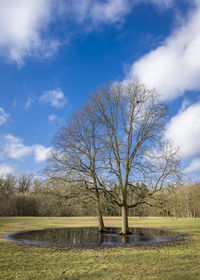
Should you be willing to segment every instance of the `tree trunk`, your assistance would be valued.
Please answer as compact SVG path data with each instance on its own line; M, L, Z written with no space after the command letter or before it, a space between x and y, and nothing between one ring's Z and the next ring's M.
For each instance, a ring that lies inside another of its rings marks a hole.
M96 209L98 220L98 225L99 223L98 230L99 231L103 232L105 230L104 223L101 210L100 203L99 199L97 199L96 204Z
M128 221L128 209L126 205L123 205L122 208L122 232L120 232L124 235L131 233L129 232Z
M102 232L105 231L104 223L102 215L101 207L100 202L100 196L97 184L96 178L94 177L93 176L93 181L95 189L96 206L96 210L98 221L98 231Z

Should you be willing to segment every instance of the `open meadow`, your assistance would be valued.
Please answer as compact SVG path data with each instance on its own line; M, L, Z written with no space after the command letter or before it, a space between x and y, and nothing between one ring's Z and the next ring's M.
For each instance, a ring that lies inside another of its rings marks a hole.
M109 248L83 249L72 249L57 247L43 247L17 244L3 239L3 234L19 230L38 229L49 227L61 227L96 226L96 217L91 217L0 217L0 280L17 279L21 280L44 279L67 279L72 280L85 279L89 280L102 279L106 280L139 279L182 279L192 279L190 280L200 279L200 219L184 218L137 218L133 217L129 218L130 226L144 227L165 228L189 233L189 236L185 242L177 244L173 246L169 245L158 247ZM104 223L108 226L120 226L120 217L106 217Z

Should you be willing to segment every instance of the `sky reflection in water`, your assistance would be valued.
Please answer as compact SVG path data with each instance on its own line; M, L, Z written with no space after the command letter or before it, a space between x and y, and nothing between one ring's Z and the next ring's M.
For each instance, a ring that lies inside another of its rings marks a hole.
M108 231L105 233L99 233L96 227L83 227L81 228L57 228L38 230L28 231L13 233L5 237L10 240L22 243L36 245L54 245L85 246L93 245L108 246L116 246L126 244L130 244L162 242L172 241L181 235L180 233L166 230L145 228L130 228L132 235L123 236L118 234L120 232L120 228L108 228Z

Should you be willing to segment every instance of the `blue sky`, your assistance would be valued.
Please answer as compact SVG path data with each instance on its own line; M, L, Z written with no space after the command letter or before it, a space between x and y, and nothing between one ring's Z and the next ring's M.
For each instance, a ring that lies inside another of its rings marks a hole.
M96 90L103 83L120 79L125 80L140 79L149 87L156 87L161 96L161 100L169 105L171 112L171 117L167 125L165 137L173 142L181 148L183 165L185 176L193 181L200 179L200 57L200 2L196 0L17 0L0 0L0 130L0 174L12 173L17 175L23 172L38 173L45 165L45 161L51 149L53 137L57 127L64 124L66 119L70 118L73 112L83 105L87 100L89 93Z

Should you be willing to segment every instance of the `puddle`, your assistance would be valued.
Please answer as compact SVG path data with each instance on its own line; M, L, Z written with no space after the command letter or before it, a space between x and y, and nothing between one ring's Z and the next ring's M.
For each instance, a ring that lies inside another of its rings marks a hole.
M81 227L79 228L52 228L39 230L23 231L13 233L5 235L4 238L15 242L33 245L51 245L74 246L113 246L126 245L148 243L169 242L177 239L185 234L183 233L161 229L141 228L129 228L132 234L124 236L117 234L120 232L120 228L115 227L106 229L108 230L104 233L99 233L96 227Z

